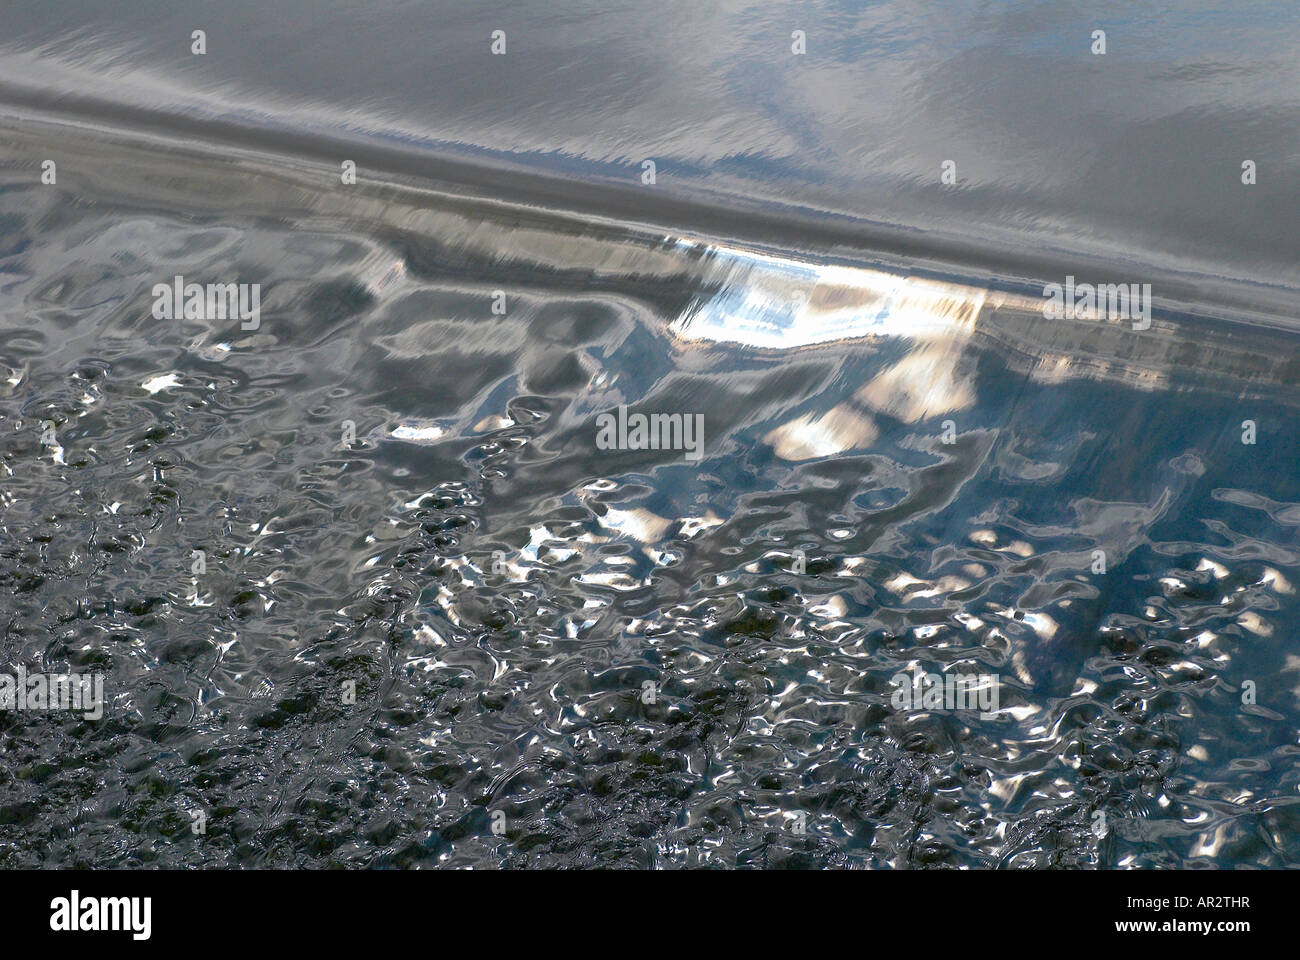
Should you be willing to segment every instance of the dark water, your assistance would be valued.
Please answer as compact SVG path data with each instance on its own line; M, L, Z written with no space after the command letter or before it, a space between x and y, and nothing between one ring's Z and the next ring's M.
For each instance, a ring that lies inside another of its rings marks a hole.
M3 668L104 674L106 715L0 712L0 866L468 866L1273 867L1299 864L1300 506L1296 315L1294 15L1289 5L1186 5L1177 14L1045 4L843 5L654 9L315 4L311 16L225 2L190 13L169 5L63 7L13 4L0 66L6 92L0 152L0 562ZM1041 284L1085 273L1156 287L1152 325L1043 318ZM261 284L261 322L154 318L153 285L174 278ZM704 417L703 452L600 449L596 417L618 408ZM997 712L897 709L890 678L915 669L996 675ZM936 195L938 164L955 141L964 185ZM1104 67L1086 49L1096 19L1111 37ZM498 19L511 36L506 58L483 56ZM211 53L191 59L187 34L204 19ZM644 156L663 157L659 184L636 186ZM809 58L789 63L789 32L809 31ZM1262 171L1255 187L1239 183L1245 143ZM361 157L358 185L339 183L340 158ZM58 158L58 184L40 184L40 160Z

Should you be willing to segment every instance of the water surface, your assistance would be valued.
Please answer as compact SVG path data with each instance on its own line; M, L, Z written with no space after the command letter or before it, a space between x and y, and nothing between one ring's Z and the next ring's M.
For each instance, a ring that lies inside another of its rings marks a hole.
M195 8L13 5L0 59L0 578L7 599L0 660L34 670L104 672L109 703L102 721L55 714L0 714L0 865L13 866L732 867L1294 866L1297 858L1297 403L1294 90L1290 7L1027 4L634 6L254 5L226 2ZM1091 274L1155 287L1152 326L1043 318L1042 283ZM152 286L174 278L261 284L261 323L154 318ZM705 417L704 453L598 448L596 416L618 408ZM1000 677L995 714L896 709L890 678L916 668ZM959 188L935 186L946 157L958 158ZM1094 23L1109 31L1106 58L1087 52ZM1239 183L1245 149L1260 165L1258 185ZM486 53L497 23L509 33L507 57ZM208 30L206 58L188 53L190 29ZM807 58L788 55L794 28L808 31ZM40 160L58 158L58 184L40 184ZM657 184L639 183L643 158L660 158ZM341 185L339 162L354 156L363 176Z

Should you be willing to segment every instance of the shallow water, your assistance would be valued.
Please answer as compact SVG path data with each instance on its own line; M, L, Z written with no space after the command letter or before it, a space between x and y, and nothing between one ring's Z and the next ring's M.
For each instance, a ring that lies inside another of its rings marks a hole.
M95 127L75 104L11 93L0 140L0 580L7 596L0 660L29 670L103 672L108 705L99 722L62 714L0 713L0 866L1291 866L1300 863L1296 263L1280 229L1295 212L1266 192L1246 248L1180 232L1195 219L1185 208L1133 227L1123 239L1137 250L1157 227L1163 242L1114 279L1141 281L1177 266L1150 323L1045 320L1045 266L1104 263L1081 203L1065 214L1031 193L1020 194L1075 254L956 247L797 216L765 194L800 180L769 156L760 175L703 184L744 198L725 217L670 183L662 203L600 188L607 172L555 172L548 148L597 162L637 151L612 140L603 149L564 139L568 101L516 87L476 115L470 80L438 95L460 112L427 136L518 155L499 178L487 161L403 160L391 143L371 148L391 166L346 189L312 119L284 106L321 93L293 43L282 61L243 52L216 92L262 91L291 133L208 127L223 139L199 141L204 110L150 86L151 103L127 84L149 57L118 55L104 36L23 27L20 15L0 75L37 58L45 97L72 67L114 78ZM235 321L154 319L152 286L176 277L261 284L263 310L255 331ZM600 449L596 417L624 405L634 411L704 416L703 451ZM998 678L996 712L898 710L891 678L919 668ZM839 24L845 59L931 63L916 33L887 42L891 3ZM824 134L799 169L836 194L869 159L824 133L837 124L832 102L803 127ZM1235 94L1286 119L1295 106L1264 85L1278 23L1264 12L1240 30L1258 47ZM353 63L356 103L396 90L393 117L416 109L408 58ZM719 115L760 145L779 141L733 107L772 80L756 70L709 87L733 112ZM1031 247L1034 225L974 186L973 207L943 223L1022 228ZM949 70L993 70L989 43L966 50L937 19ZM357 21L362 50L369 29L405 46L418 42L395 27L412 6ZM635 19L570 19L633 46ZM1072 35L1072 19L1015 22L1053 41ZM649 93L627 121L628 138L673 90ZM1191 84L1214 48L1169 57ZM170 24L122 35L143 51L170 38ZM990 31L1014 22L979 5L957 6ZM896 127L898 150L937 124L922 117ZM745 35L783 38L778 16L756 17ZM720 157L676 141L681 156L727 172ZM39 184L39 158L60 158L57 186ZM965 103L961 129L997 129ZM328 14L299 29L338 39ZM641 40L642 56L695 62ZM346 96L324 112L347 126ZM207 833L191 833L191 813L204 811Z

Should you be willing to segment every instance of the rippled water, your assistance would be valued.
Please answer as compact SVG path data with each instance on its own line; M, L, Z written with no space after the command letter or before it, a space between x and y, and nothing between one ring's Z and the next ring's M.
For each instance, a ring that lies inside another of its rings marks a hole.
M189 128L124 132L36 114L32 99L6 112L0 148L0 574L6 600L0 661L34 670L104 673L106 716L0 713L0 866L1293 866L1300 862L1300 660L1293 652L1300 578L1300 357L1293 322L1294 257L1279 271L1239 250L1203 271L1183 249L1182 280L1158 291L1152 325L1043 318L1041 260L993 275L925 249L851 241L849 227L754 210L718 220L666 189L663 206L472 168L401 166L343 188L336 157L242 142L201 150ZM153 318L153 285L174 278L261 284L261 323ZM916 669L998 676L998 711L898 710L890 678ZM601 449L596 418L619 409L703 416L703 451ZM39 62L50 90L59 71L102 69L123 85L133 75L106 39L52 39L33 26L0 67ZM554 100L518 142L479 116L476 141L527 155L566 113ZM866 157L826 144L801 170L831 191ZM1142 280L1181 251L1171 206L1162 248L1115 279ZM396 86L395 116L418 99L401 58L374 68ZM1266 51L1238 70L1258 84L1274 48L1262 38L1273 12L1242 28ZM1294 211L1251 209L1261 249ZM1063 216L1054 222L1090 264L1091 230ZM551 49L586 23L578 6L547 33ZM295 97L309 97L312 75L289 43ZM1009 23L980 5L957 5L994 32ZM986 44L947 61L990 70ZM242 53L254 88L276 66ZM40 184L39 159L59 157L58 186ZM1245 80L1237 94L1295 115ZM1180 84L1215 73L1184 55ZM768 89L761 73L732 76L742 92ZM757 176L749 201L783 180ZM643 132L655 99L627 122ZM475 101L467 79L446 102ZM471 168L476 191L447 186ZM755 21L782 41L775 14ZM626 20L604 34L632 42ZM161 26L130 41L161 44Z

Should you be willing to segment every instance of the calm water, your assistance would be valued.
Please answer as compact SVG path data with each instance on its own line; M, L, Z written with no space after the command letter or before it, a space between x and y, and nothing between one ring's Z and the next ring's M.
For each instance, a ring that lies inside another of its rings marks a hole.
M1270 867L1299 865L1300 549L1296 20L1293 5L995 3L742 5L225 3L8 5L0 56L0 577L4 598L0 669L103 674L106 715L0 712L0 866ZM1042 288L1067 276L1153 285L1152 322L1044 319ZM155 318L155 283L258 283L261 321ZM628 410L703 418L701 455L598 445L598 416ZM913 670L995 676L997 711L899 709L892 677ZM1095 28L1107 29L1106 56L1088 51ZM505 57L487 52L496 28L508 34ZM341 160L358 162L358 183L340 183ZM807 31L808 54L789 53L794 29ZM958 184L939 183L943 160L957 163Z

